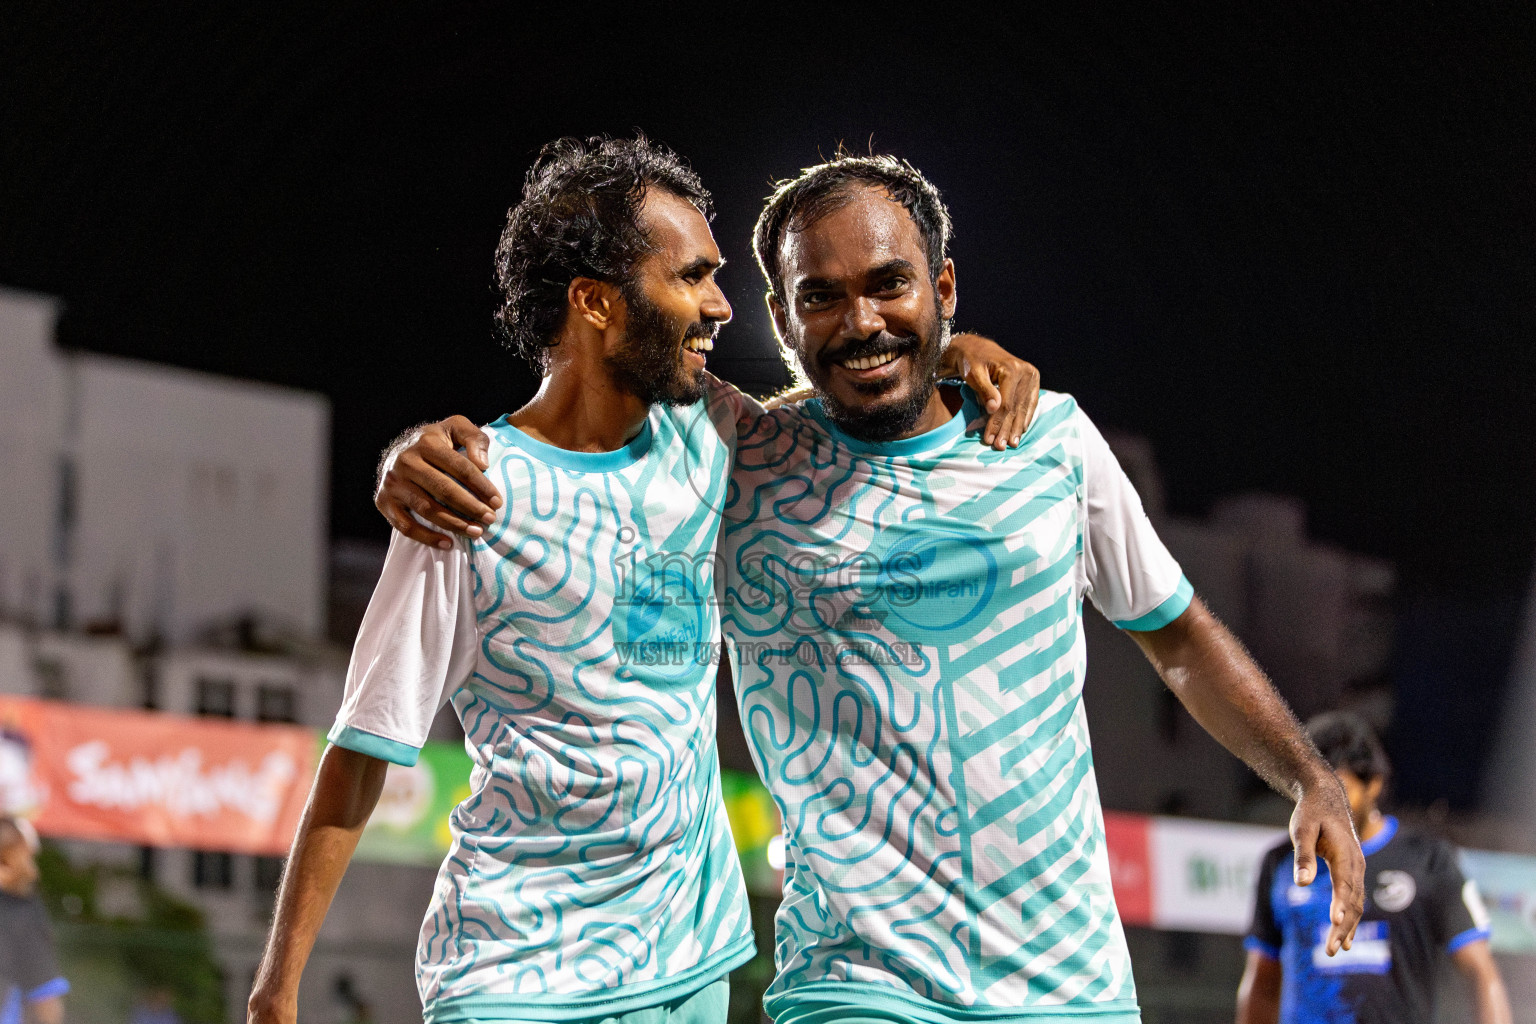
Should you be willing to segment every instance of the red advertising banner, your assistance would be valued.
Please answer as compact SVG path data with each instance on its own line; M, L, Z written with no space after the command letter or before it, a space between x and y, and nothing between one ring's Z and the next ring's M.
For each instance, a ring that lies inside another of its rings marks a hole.
M42 835L173 847L208 848L255 854L285 854L301 814L315 766L315 731L295 726L254 724L0 696L0 809L31 818Z
M1104 812L1104 821L1113 891L1123 924L1148 927L1153 924L1152 875L1149 856L1149 827L1152 820L1140 815L1111 812Z

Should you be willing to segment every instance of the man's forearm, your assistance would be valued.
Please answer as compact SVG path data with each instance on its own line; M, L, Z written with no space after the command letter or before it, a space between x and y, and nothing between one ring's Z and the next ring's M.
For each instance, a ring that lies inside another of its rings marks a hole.
M1305 787L1313 785L1338 786L1335 776L1307 739L1295 717L1238 640L1196 599L1178 620L1156 633L1133 633L1167 685L1202 726L1227 749L1250 765L1268 784L1291 799L1299 800Z
M378 800L387 767L383 761L333 746L325 751L302 821L294 840L279 891L272 929L252 990L251 1021L279 1021L292 1019L301 975L323 920L355 849L362 830Z
M1255 994L1246 994L1240 993L1237 1006L1236 1024L1278 1024L1279 1016L1279 1005L1278 1000Z
M1236 1024L1278 1024L1281 976L1279 963L1250 951L1247 965L1238 990Z
M1513 1018L1507 991L1487 941L1474 941L1452 954L1452 961L1466 978L1471 987L1476 1009L1476 1024L1511 1024Z
M1166 683L1196 719L1215 738L1254 769L1270 785L1296 802L1290 828L1294 849L1295 883L1308 886L1318 875L1316 859L1320 856L1329 866L1332 884L1327 956L1349 946L1364 906L1364 861L1341 783L1313 746L1282 699L1239 643L1196 598L1179 618L1159 630L1133 634Z
M1512 1024L1513 1019L1510 1002L1502 979L1496 972L1490 976L1481 979L1474 988L1477 1024Z

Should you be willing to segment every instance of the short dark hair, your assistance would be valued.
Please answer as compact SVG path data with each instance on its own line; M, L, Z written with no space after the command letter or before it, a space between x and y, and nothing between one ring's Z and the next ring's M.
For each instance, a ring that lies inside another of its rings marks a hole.
M713 216L711 197L694 171L671 150L637 133L634 138L561 138L545 145L528 171L521 201L510 210L495 255L496 324L505 343L542 373L547 372L549 351L566 316L568 286L580 276L622 285L654 244L640 225L639 212L647 188L661 188L693 204L707 219Z
M1390 775L1391 767L1384 748L1370 726L1360 716L1346 712L1328 712L1315 717L1307 723L1306 731L1324 758L1335 771L1347 770L1366 783L1379 778L1384 780Z
M922 235L931 279L936 279L942 269L952 231L951 219L938 189L908 161L889 155L854 156L840 149L833 159L803 170L800 177L778 181L755 225L753 243L755 256L768 285L770 295L784 303L785 297L778 252L785 231L802 231L846 204L859 188L879 188L907 210Z

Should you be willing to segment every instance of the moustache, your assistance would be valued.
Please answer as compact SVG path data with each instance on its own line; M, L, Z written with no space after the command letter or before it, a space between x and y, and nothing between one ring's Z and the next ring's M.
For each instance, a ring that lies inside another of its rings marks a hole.
M683 339L685 343L692 340L701 338L713 341L718 337L720 325L719 321L700 321L689 325L684 334Z
M883 331L868 338L851 341L840 346L835 350L823 350L818 357L818 362L824 365L836 362L882 355L891 352L901 355L920 348L922 343L916 336L898 337Z

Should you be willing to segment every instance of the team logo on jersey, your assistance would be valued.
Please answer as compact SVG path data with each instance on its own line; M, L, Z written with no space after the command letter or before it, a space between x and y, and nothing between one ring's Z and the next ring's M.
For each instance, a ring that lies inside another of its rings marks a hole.
M882 549L861 580L873 618L885 613L923 631L944 631L963 626L987 609L997 591L998 564L989 547L991 538L963 525L929 517L889 528Z
M705 644L709 610L707 584L686 557L671 553L654 553L643 559L636 554L620 561L621 581L610 622L620 678L642 678L650 683L692 684L699 676L699 667L713 661L713 644Z
M1406 909L1413 901L1416 895L1416 884L1413 876L1406 872L1397 870L1383 870L1377 876L1377 884L1372 897L1377 907L1385 911L1395 913Z

